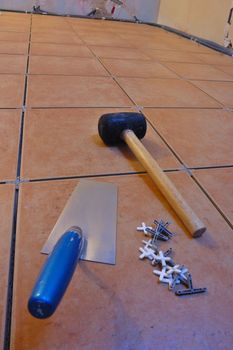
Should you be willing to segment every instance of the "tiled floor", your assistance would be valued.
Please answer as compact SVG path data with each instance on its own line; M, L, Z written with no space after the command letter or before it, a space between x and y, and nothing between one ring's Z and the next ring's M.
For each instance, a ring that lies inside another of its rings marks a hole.
M232 339L232 281L233 173L233 59L155 27L140 24L11 13L3 12L0 16L0 125L1 149L0 168L1 225L0 268L1 275L0 332L0 347L5 342L5 349L114 350L190 349L194 350L231 349ZM80 263L65 296L53 317L42 321L31 317L27 310L27 300L44 258L39 252L74 187L82 177L115 183L118 187L117 262L114 266L85 262ZM97 123L103 113L142 110L148 121L148 131L142 142L207 226L207 231L200 239L192 239L176 215L145 173L143 168L126 146L106 147L98 136ZM140 261L138 249L144 236L135 229L141 221L152 222L156 217L172 221L172 228L177 234L170 243L175 252L175 261L189 267L196 286L208 287L208 294L179 299L163 285L157 283L149 263Z

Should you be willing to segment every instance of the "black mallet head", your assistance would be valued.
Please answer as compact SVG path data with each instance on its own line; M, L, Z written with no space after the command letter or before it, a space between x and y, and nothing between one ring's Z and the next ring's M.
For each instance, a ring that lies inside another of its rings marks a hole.
M128 129L132 130L139 139L143 138L145 136L147 127L146 120L143 114L139 113L131 112L120 112L118 113L110 113L102 115L99 120L98 124L98 128L99 134L105 144L110 145L115 145L123 141L122 136L122 132Z

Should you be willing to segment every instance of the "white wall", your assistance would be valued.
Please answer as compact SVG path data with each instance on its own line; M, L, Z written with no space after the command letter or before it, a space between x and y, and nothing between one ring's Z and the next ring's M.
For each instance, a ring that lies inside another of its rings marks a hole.
M163 24L200 37L216 42L223 45L224 41L224 29L226 25L229 12L232 2L232 0L160 0L160 7L158 19L158 23ZM231 28L231 34L233 31Z
M90 7L91 7L91 3L96 3L92 0L28 0L0 0L0 9L13 10L27 11L31 11L33 6L36 2L40 3L42 9L46 11L54 12L60 14L64 14L83 15L87 14ZM158 13L158 9L160 0L126 0L126 3L133 14L137 16L142 21L154 22L157 17ZM116 17L123 19L132 19L129 13L127 13L122 7L116 10ZM105 2L111 2L108 0Z

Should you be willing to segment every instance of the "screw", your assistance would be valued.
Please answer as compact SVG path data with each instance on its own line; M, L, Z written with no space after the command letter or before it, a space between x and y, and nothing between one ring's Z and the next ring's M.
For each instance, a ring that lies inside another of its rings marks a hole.
M188 273L187 280L188 278L189 288L187 289L182 290L178 290L174 293L178 296L188 295L204 293L205 292L207 292L207 288L193 288L192 277L190 273Z
M166 222L166 223L161 220L159 221L155 219L154 222L157 226L158 227L159 227L160 232L164 234L166 233L169 237L170 239L173 235L174 237L174 233L173 233L166 228L170 225L170 222Z

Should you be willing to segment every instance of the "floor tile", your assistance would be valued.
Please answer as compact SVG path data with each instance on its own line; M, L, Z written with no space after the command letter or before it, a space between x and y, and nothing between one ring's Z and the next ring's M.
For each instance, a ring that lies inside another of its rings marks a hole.
M232 205L233 191L233 168L221 168L219 169L197 170L193 171L193 174L208 193L214 201L233 225L233 209Z
M59 35L59 36L56 34L51 33L51 35L48 31L48 33L32 33L31 40L32 42L45 43L67 44L83 44L83 42L75 35L65 35L67 34Z
M7 294L8 274L9 266L10 250L11 230L13 210L13 203L14 189L13 185L0 185L0 195L1 199L0 212L1 219L0 234L1 239L0 250L0 271L1 275L0 282L0 346L3 350L4 336L5 317L6 307Z
M82 40L89 46L90 45L103 46L128 48L133 47L128 41L114 34L103 34L101 35L88 35L82 36Z
M93 57L93 55L89 49L86 46L82 45L77 45L59 44L59 45L51 43L31 43L31 47L30 52L31 55L35 55L54 56L59 56L59 57L63 56L84 57Z
M201 53L212 52L212 51L203 46L197 44L189 40L185 39L179 37L174 34L169 33L162 33L147 35L145 34L140 37L133 35L127 37L127 41L134 47L139 47L145 49L174 50L178 50L189 52L196 52ZM126 37L124 33L120 37L125 38Z
M0 41L0 53L3 54L22 54L26 55L28 51L28 43L26 42L14 42Z
M70 25L67 23L66 18L62 17L54 16L55 17L49 16L33 15L32 18L32 26L35 27L41 27L45 28L46 27L50 27L56 30L69 29L70 29Z
M227 55L218 53L206 54L202 53L198 53L197 56L204 62L208 64L212 64L217 65L217 64L221 65L233 65L233 58Z
M1 74L0 77L0 108L18 108L22 107L24 90L24 76L22 75L15 75Z
M0 74L4 73L11 74L25 74L26 70L27 60L27 56L25 55L0 55Z
M98 57L102 58L125 59L145 60L149 60L149 57L142 52L136 49L132 48L113 47L109 46L90 46L90 48L94 54Z
M142 167L130 151L127 146L111 147L105 146L98 134L98 121L101 115L107 113L121 112L126 110L112 109L93 109L54 109L32 110L27 112L25 120L25 126L23 148L23 155L22 176L27 179L38 178L50 178L57 177L122 173L128 172L143 171ZM179 163L149 125L148 130L145 137L142 141L145 146L162 167L166 169L176 169L180 167Z
M228 107L233 107L233 83L231 82L221 82L201 81L193 81L194 86L195 85L205 92L210 96L214 98L225 106Z
M132 103L126 95L111 78L103 77L89 77L67 76L50 76L43 75L39 76L29 76L27 105L33 107L124 107L131 106Z
M233 124L232 113L221 110L181 109L146 109L144 112L154 126L167 141L174 151L180 156L187 166L192 167L208 166L227 165L233 165L233 151L232 144Z
M211 54L215 51L211 49L195 42L189 39L178 37L179 40L176 40L174 35L173 41L175 41L174 49L183 50L188 52L199 53L204 53Z
M81 350L92 349L95 342L95 349L122 349L126 347L134 349L152 349L156 338L156 349L160 350L165 349L167 344L174 344L177 349L190 349L197 350L201 348L230 348L232 339L232 311L230 307L232 300L231 282L233 277L231 265L232 239L232 231L220 215L192 180L185 174L172 173L171 178L193 208L208 226L208 231L199 239L190 239L183 227L146 176L129 176L113 177L97 180L112 182L118 185L117 261L115 266L94 263L80 262L66 293L55 314L49 319L43 321L31 317L27 310L27 302L37 275L45 259L39 252L63 208L77 181L51 181L43 183L29 183L21 185L20 194L16 248L16 268L14 284L14 297L12 321L12 350L17 349L17 344L26 349L52 349L77 348ZM194 287L208 287L208 294L193 297L179 298L169 291L166 285L160 284L153 274L153 268L149 262L140 260L138 248L142 245L143 234L135 230L142 220L150 223L155 217L172 221L171 229L177 233L170 243L161 243L162 250L172 247L175 252L175 261L188 267L192 274ZM156 318L154 304L156 308Z
M0 15L0 31L11 32L24 32L29 33L30 29L30 21L24 20L25 19L16 18L12 19L12 17Z
M212 66L208 65L201 64L181 63L164 63L164 65L173 71L178 75L183 78L187 79L200 80L214 80L227 81L231 81L233 80L233 76L230 75Z
M139 77L152 78L156 77L165 78L177 78L177 75L173 73L173 72L162 65L156 62L142 60L108 59L101 59L101 61L108 70L113 76L124 77Z
M109 76L108 72L98 60L94 58L66 57L44 56L31 56L30 61L29 70L30 74L46 74L65 75L94 76Z
M233 64L232 66L230 65L216 65L216 69L217 68L228 74L231 74L229 75L233 76Z
M73 37L74 35L74 33L72 29L68 27L68 28L61 29L59 28L54 29L53 25L49 26L43 26L45 25L37 27L32 26L31 32L33 37L35 35L36 37L41 35L46 35L48 34L54 36L69 36Z
M0 135L1 143L0 150L1 154L0 163L0 181L9 180L13 180L16 178L17 164L18 150L19 134L21 110L6 110L0 109Z
M154 79L132 78L117 78L118 82L127 93L139 106L150 107L217 107L221 106L214 100L188 82L180 80L174 79Z
M3 24L0 20L0 32L5 32L28 33L30 32L30 27L29 25L15 24Z
M28 42L29 40L29 35L28 33L24 33L8 32L4 32L0 31L0 41L13 42L23 42L21 43Z
M197 57L197 54L189 52L173 50L156 50L142 49L141 51L146 55L152 59L154 59L163 62L177 62L196 63L204 63L201 59Z

